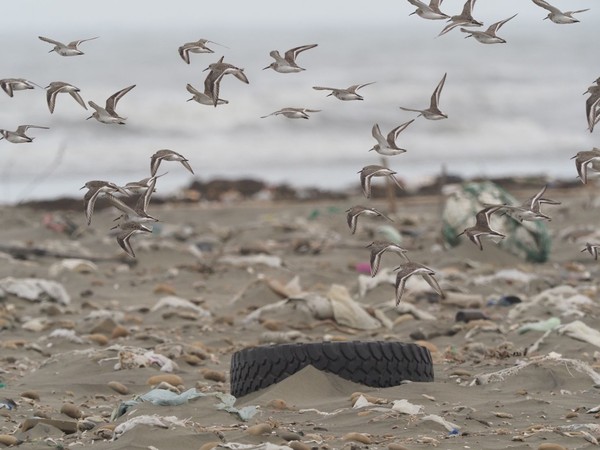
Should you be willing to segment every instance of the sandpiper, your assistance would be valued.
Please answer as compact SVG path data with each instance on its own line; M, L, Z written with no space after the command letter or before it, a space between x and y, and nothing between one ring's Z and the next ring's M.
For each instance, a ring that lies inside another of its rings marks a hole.
M465 27L472 27L483 26L482 22L475 20L472 15L472 11L475 5L476 0L467 0L464 5L461 14L457 15L451 16L447 24L439 34L438 37L443 35L447 33L453 29L460 26Z
M147 191L151 184L156 184L156 179L161 177L167 174L168 172L163 173L163 174L145 178L139 181L131 182L127 183L122 187L131 193L135 194L139 194L143 193ZM156 190L153 186L153 190L156 191Z
M581 180L583 184L587 184L587 171L590 165L596 163L600 162L600 148L593 148L592 150L586 151L580 151L570 159L575 159L576 168L578 175Z
M66 45L58 41L41 36L38 36L40 40L50 43L54 45L54 48L48 53L55 52L62 56L75 56L85 54L77 48L81 43L99 38L97 37L91 38L73 41L67 44Z
M596 261L598 258L598 253L600 248L600 244L592 244L588 242L586 242L585 247L580 251L583 252L589 252L594 258Z
M195 101L201 104L205 105L214 106L214 101L212 97L211 89L212 81L207 77L205 81L205 91L201 92L188 83L186 86L187 91L192 94L192 98L191 98L186 101ZM229 102L223 99L217 99L217 105L228 104ZM207 87L206 80L208 83L208 90Z
M383 253L387 252L391 252L399 254L401 256L408 262L410 261L406 254L407 250L403 248L397 244L387 241L374 241L367 246L371 251L370 258L371 277L374 277L377 273L379 269L380 264Z
M409 15L416 14L424 19L434 20L438 20L449 19L448 15L440 11L439 7L443 0L431 0L428 6L424 3L419 0L407 0L418 9Z
M4 139L12 143L29 143L33 141L34 137L30 137L26 135L26 131L30 128L43 129L49 129L49 127L40 126L32 125L20 125L15 131L11 131L0 129L0 139Z
M227 47L221 44L205 39L200 39L193 42L189 42L182 45L178 49L179 54L186 64L190 64L190 57L189 53L197 53L195 54L204 53L214 53L214 51L205 45L209 43L221 46L227 48Z
M312 44L310 45L306 45L293 48L285 52L284 57L281 56L278 50L274 50L269 53L271 57L276 60L262 70L265 70L270 68L280 73L293 73L306 70L297 65L296 60L299 53L317 47L318 44Z
M120 246L127 254L133 258L135 258L135 254L131 245L130 240L132 236L136 234L148 232L152 232L152 229L148 227L141 223L130 221L121 223L112 228L113 229L118 228L122 231L118 234L116 238L117 242Z
M574 14L584 12L589 10L589 8L580 10L572 11L567 11L563 12L557 8L551 5L545 0L532 0L535 4L549 11L549 14L543 20L549 19L553 22L557 24L568 24L577 23L581 21L571 16Z
M489 223L491 214L505 208L506 205L490 205L476 213L476 225L465 229L464 231L457 235L458 237L465 233L469 239L475 244L479 246L480 250L483 250L482 244L480 240L481 236L487 236L504 238L504 235L491 229Z
M406 282L411 276L418 275L422 276L429 285L444 299L445 296L437 281L434 277L435 273L433 270L422 264L410 261L395 268L398 272L396 278L395 288L396 290L396 306L398 306L404 293Z
M360 205L356 205L346 210L347 216L347 222L352 234L356 232L358 217L363 214L369 216L382 217L390 221L394 221L384 214L374 208L365 207Z
M162 161L177 161L181 163L189 172L194 173L187 159L182 155L174 151L167 149L161 149L154 153L151 157L151 176L154 177Z
M9 97L13 97L13 93L14 91L34 89L34 86L42 87L32 82L21 78L8 78L0 80L0 86L5 92Z
M153 184L152 188L141 194L139 196L133 208L129 207L126 203L110 193L104 193L103 197L107 199L111 204L122 212L121 215L114 219L114 221L121 220L125 222L136 222L140 223L149 222L157 222L157 219L148 214L147 210L149 203L149 201L154 189L154 185ZM156 179L154 177L154 184Z
M79 93L80 89L70 84L63 82L59 81L55 81L50 83L45 89L47 89L47 102L50 112L53 113L55 106L56 98L57 94L62 93L67 93L77 101L83 108L87 110L87 107L84 102Z
M427 119L432 120L438 120L447 118L448 116L440 111L438 107L441 92L445 83L446 78L447 74L445 73L442 79L438 84L431 97L430 103L430 107L424 110L412 109L404 107L399 108L406 111L419 112L419 116L422 116Z
M226 75L232 75L244 83L249 84L249 81L244 73L244 69L240 68L228 63L223 62L224 57L221 57L217 63L210 64L208 68L203 71L210 70L209 74L205 80L205 94L213 99L213 106L217 106L219 98L220 85L222 78Z
M362 168L358 173L360 174L360 180L363 192L367 198L370 198L371 192L371 179L374 177L386 177L391 179L401 189L405 189L395 176L396 172L386 167L378 165L368 165Z
M461 27L459 31L470 34L465 38L472 37L479 42L485 44L489 44L506 43L506 40L499 37L496 34L501 27L506 23L515 17L517 14L501 21L491 24L486 31L482 31L470 30Z
M88 190L84 196L84 209L88 226L90 225L96 200L100 194L105 193L119 192L124 195L128 196L129 194L124 188L117 185L115 183L101 180L93 180L85 183L85 184L81 189L87 188Z
M549 216L541 212L541 204L559 205L562 203L560 202L542 197L547 189L547 185L544 185L536 194L525 201L519 206L503 205L503 209L512 217L517 218L520 222L527 221L552 220Z
M408 151L397 146L396 141L398 135L416 119L413 119L396 127L389 132L386 139L384 138L378 124L375 124L372 129L372 136L379 142L372 148L368 151L375 151L380 154L386 156L393 156Z
M318 90L329 90L332 92L326 96L333 96L338 99L343 101L356 100L365 100L359 93L355 92L363 87L376 83L374 82L370 82L368 83L360 84L356 84L349 87L345 89L339 88L334 88L317 86L313 86L313 89Z
M105 108L103 108L92 101L88 101L88 103L95 111L91 116L86 119L87 120L94 118L98 121L105 124L125 124L126 118L120 117L117 113L115 109L119 100L137 85L132 85L115 93L106 100Z
M261 118L264 118L275 115L282 115L287 118L294 119L309 119L309 113L314 113L319 112L322 110L310 109L306 108L286 107L274 112L264 116L261 116Z
M596 84L589 87L583 95L590 94L590 96L586 101L586 116L588 124L588 128L590 132L593 132L594 127L600 119L600 84L597 79Z

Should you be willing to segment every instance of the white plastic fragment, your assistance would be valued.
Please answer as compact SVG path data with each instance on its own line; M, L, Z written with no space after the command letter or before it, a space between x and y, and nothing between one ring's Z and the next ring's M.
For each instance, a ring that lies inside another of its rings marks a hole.
M460 430L460 426L451 422L450 422L438 415L432 414L421 417L421 421L432 421L437 423L443 426L447 430L452 433L456 432Z
M566 335L574 339L590 343L600 348L600 331L590 327L584 323L578 320L577 320L565 325L564 325L558 329L558 333Z
M165 307L178 308L185 309L189 309L197 313L202 317L210 317L210 312L203 308L195 304L189 300L175 296L165 296L160 299L151 309L152 313L153 312Z
M79 344L83 344L85 341L81 337L77 336L75 330L60 328L52 331L48 337L51 338L60 338L65 339L71 342Z
M414 415L421 413L424 408L424 405L418 405L410 403L407 399L397 400L393 401L392 410L399 412L403 414Z
M55 281L36 278L25 278L17 279L10 276L0 280L0 290L5 291L5 293L15 295L20 298L32 301L52 300L64 305L70 304L70 297L63 285Z
M56 277L64 272L90 273L98 271L98 266L91 261L83 259L72 258L68 259L64 259L61 261L53 264L49 267L48 272L51 277Z
M255 255L242 255L244 256L226 255L219 259L219 263L229 264L238 267L255 266L253 265L261 264L265 265L269 267L277 268L282 266L282 262L281 257L264 254L259 254Z
M145 425L163 428L168 428L171 426L180 426L184 427L189 421L189 419L180 419L175 416L144 415L143 415L140 415L132 418L120 424L115 427L112 441L116 440L125 433L139 425Z

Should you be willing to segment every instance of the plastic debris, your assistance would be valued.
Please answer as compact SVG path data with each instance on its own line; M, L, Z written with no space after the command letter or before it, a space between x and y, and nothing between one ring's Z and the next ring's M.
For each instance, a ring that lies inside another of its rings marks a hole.
M65 259L57 263L53 264L49 267L48 272L51 277L56 277L65 272L75 272L85 274L99 271L98 270L98 266L89 260L72 258L73 259Z
M553 330L562 324L561 323L560 319L552 316L552 318L542 321L535 322L526 324L518 328L518 334L523 334L529 331L540 331L545 332L549 330Z
M221 403L215 405L217 409L226 411L237 415L243 421L247 421L253 417L258 411L258 407L253 405L240 408L234 406L236 399L233 395L216 392L215 396L221 400Z
M63 285L55 281L35 278L25 278L17 279L10 276L0 280L0 292L5 291L0 297L11 294L23 299L33 301L41 301L45 300L54 301L67 306L70 302L70 297Z
M228 264L239 267L253 266L258 264L262 264L270 267L277 268L282 266L282 261L280 257L276 256L269 255L263 254L259 254L255 255L249 255L239 256L229 255L221 257L219 260L220 263Z
M172 372L178 369L177 364L169 358L153 351L135 347L123 347L119 349L118 356L119 362L114 366L114 370L134 369L135 368L157 366L164 372Z
M474 215L488 204L497 204L518 205L519 203L512 195L497 185L489 181L483 182L468 182L461 185L452 185L446 199L443 214L443 223L442 234L446 243L453 247L459 245L460 241L459 235L465 228L474 224ZM547 260L550 252L551 240L547 230L546 224L540 221L525 221L521 222L507 215L494 214L491 221L491 228L507 236L498 244L506 250L531 262L543 263Z
M578 320L577 320L565 325L564 325L558 329L558 333L566 335L574 339L590 343L596 346L596 347L600 347L600 331L590 327L584 323Z
M407 399L397 400L393 401L393 405L391 409L395 411L399 412L403 414L414 415L421 413L424 409L423 405L418 405L410 403Z
M457 424L450 422L438 415L432 414L421 417L421 421L432 421L441 425L448 430L451 435L455 435L459 434L460 428Z
M116 426L113 435L113 440L115 440L138 425L144 425L163 428L168 428L172 426L180 426L184 427L188 423L189 419L180 419L175 416L144 415L140 415L132 418Z
M189 309L197 313L202 317L210 317L210 312L186 299L174 296L167 296L161 298L151 309L151 311L156 311L159 309L167 307L176 308Z

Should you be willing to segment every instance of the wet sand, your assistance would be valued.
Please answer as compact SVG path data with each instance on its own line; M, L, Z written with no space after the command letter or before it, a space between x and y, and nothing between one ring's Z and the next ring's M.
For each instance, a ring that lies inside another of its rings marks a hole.
M570 448L592 448L600 435L597 413L585 413L600 403L597 343L576 340L564 326L579 322L598 329L598 261L580 251L596 230L598 210L590 203L589 188L551 193L563 205L546 209L553 219L547 226L554 243L548 263L530 264L485 240L483 252L465 238L457 248L444 248L441 241L440 199L435 197L399 198L393 225L402 232L402 243L412 259L432 267L448 297L442 301L421 281L409 282L401 306L412 305L418 312L394 308L394 285L384 282L360 296L366 278L357 272L357 264L368 263L367 243L383 236L377 227L389 224L376 219L359 220L357 234L350 235L344 211L355 204L368 204L386 212L386 202L361 198L304 202L251 201L152 205L152 214L162 219L151 235L131 238L137 259L133 265L108 232L115 214L106 208L94 214L92 225L86 228L83 211L52 213L20 207L1 207L2 248L28 247L89 260L81 263L63 263L64 257L0 254L0 286L8 279L38 278L61 283L68 298L27 300L8 293L0 301L0 399L13 399L17 408L1 408L0 442L9 442L11 436L22 441L20 448L70 447L116 448L211 448L210 442L237 449L235 443L289 445L294 448L535 449L547 442ZM216 392L229 393L229 365L232 353L248 346L271 342L316 342L326 340L394 340L423 343L432 351L436 381L380 389L363 386L308 367L282 382L238 399L235 407L258 406L257 413L245 423L235 414L216 409ZM261 314L257 321L246 317L259 308L303 292L331 295L331 288L364 306L375 317L386 316L378 328L357 329L338 318L317 318L286 307ZM149 378L166 373L180 377L168 379L179 393L193 387L206 395L175 407L139 403L113 422L111 416L120 403L150 391ZM124 357L151 350L176 363L171 373L156 365L115 370ZM142 425L114 434L115 426L142 415L162 417L162 426ZM522 331L523 324L557 318L562 325L549 331ZM454 320L458 310L477 308L489 319L465 323ZM404 399L423 408L412 416L392 409L393 402ZM55 225L64 216L79 227L72 237ZM377 404L352 408L358 391ZM382 269L398 266L397 254L383 257ZM522 303L505 306L501 297L516 296ZM121 395L108 385L115 381L127 388ZM493 378L487 374L514 367L520 368ZM46 418L45 423L25 422L36 417ZM450 432L436 417L453 424ZM536 191L518 193L523 199Z

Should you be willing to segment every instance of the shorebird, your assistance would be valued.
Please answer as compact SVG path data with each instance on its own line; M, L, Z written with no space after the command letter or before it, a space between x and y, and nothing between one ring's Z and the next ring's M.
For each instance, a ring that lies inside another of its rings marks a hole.
M371 251L370 259L371 276L374 277L377 273L379 269L380 264L383 253L387 252L391 252L399 254L401 256L408 262L410 261L408 257L404 254L408 251L397 244L387 241L374 241L367 246Z
M598 258L598 252L600 248L600 244L592 244L588 242L586 242L585 247L580 251L583 252L589 252L594 258L596 261Z
M481 236L488 236L504 238L504 235L491 229L489 223L491 214L504 208L507 205L490 205L476 213L476 225L465 229L464 231L457 235L458 237L465 233L469 239L475 244L479 246L480 250L483 250L482 244L480 240Z
M16 91L23 90L34 89L34 86L42 87L30 81L26 80L22 78L7 78L0 80L0 86L5 92L9 97L13 97L13 92Z
M352 234L354 234L357 227L358 217L363 214L369 216L382 217L390 221L394 221L384 214L374 208L365 207L358 205L350 208L346 210L347 216L347 222Z
M520 222L527 221L551 220L551 218L541 212L541 204L559 205L562 203L560 202L542 197L547 189L547 185L545 185L536 194L525 201L519 206L502 205L503 207L511 217L517 218Z
M270 68L280 73L293 73L306 70L297 65L296 60L299 53L316 47L319 44L312 44L310 45L306 45L293 48L285 52L284 57L281 56L278 50L274 50L269 53L271 57L276 60L262 70L265 70Z
M442 79L438 84L431 97L430 104L430 108L423 110L414 109L403 107L399 108L406 111L419 112L419 116L422 116L427 119L432 120L438 120L447 118L448 116L440 111L438 106L441 92L445 83L446 78L447 74L445 73Z
M111 204L123 213L112 221L122 220L125 222L135 222L139 223L152 222L156 222L159 220L148 214L147 210L151 196L154 190L154 184L151 190L149 188L145 193L140 194L133 208L129 207L126 203L110 193L104 193L103 197L107 199Z
M398 147L396 143L397 136L415 120L415 118L396 127L389 132L386 139L384 138L378 124L375 124L372 129L372 136L379 142L372 148L368 151L375 151L380 154L386 156L392 156L406 152L407 150Z
M439 7L443 0L431 0L428 6L424 3L419 0L407 0L418 9L409 15L417 14L419 16L424 19L435 20L441 20L451 18L446 13L441 12Z
M226 75L232 75L244 83L249 84L249 81L244 73L244 69L240 68L228 63L223 62L224 57L221 57L217 63L210 64L208 68L203 71L210 70L209 74L205 80L205 94L213 99L213 106L217 106L219 98L220 85L222 78Z
M261 116L261 118L265 118L274 115L282 115L287 118L294 119L309 119L309 113L314 113L322 111L320 110L302 108L286 107L274 112L264 116Z
M182 155L174 151L167 149L161 149L154 153L151 157L151 176L154 177L162 161L176 161L180 162L189 172L194 173L187 159Z
M130 240L133 235L148 232L152 232L152 229L148 227L141 223L129 221L130 222L123 222L110 229L120 228L121 232L116 237L117 242L120 246L127 254L133 258L135 258L135 254L131 245Z
M600 78L595 82L596 84L589 87L583 95L590 94L590 96L586 101L586 116L588 124L588 128L590 132L593 132L594 127L600 119Z
M208 77L205 81L205 91L201 92L188 83L186 86L187 91L192 94L192 98L191 98L186 101L195 101L201 104L205 105L214 106L214 101L212 97L211 89L211 82ZM229 102L223 99L217 99L217 105L228 104ZM207 87L206 81L209 81L209 85Z
M190 64L190 57L189 53L197 53L195 54L204 53L214 53L213 50L206 46L207 43L211 43L227 48L227 47L221 44L205 39L200 39L193 42L189 42L184 44L178 48L179 54L186 64Z
M545 0L532 0L534 4L543 8L549 11L549 14L543 20L549 19L553 22L559 24L569 24L581 22L578 20L571 16L574 14L584 12L589 10L589 8L580 10L572 11L567 11L563 12L557 8L551 5Z
M168 172L163 173L163 174L145 178L139 181L131 182L127 183L122 187L131 193L136 194L140 194L146 192L152 183L156 184L156 179L163 176L167 174ZM156 190L153 186L154 193Z
M326 96L333 96L338 99L343 101L356 100L365 100L359 93L355 92L363 87L376 83L374 82L370 82L368 83L360 84L356 84L349 87L345 89L316 86L313 86L313 89L318 90L329 90L332 92Z
M47 89L47 102L50 112L53 113L55 106L56 98L57 94L62 93L67 93L77 101L83 108L87 110L87 107L84 102L79 93L80 89L70 84L63 82L59 81L55 81L50 83L45 89Z
M81 43L99 38L97 37L91 38L73 41L67 44L66 45L58 41L41 36L38 36L40 40L50 43L54 45L54 48L48 53L55 52L62 56L75 56L85 54L77 48Z
M474 19L472 15L472 11L475 5L476 0L467 0L464 5L461 14L457 15L451 16L447 24L439 34L438 37L443 35L447 33L453 29L460 26L465 27L474 27L481 26L484 24Z
M411 276L418 275L422 276L425 280L434 290L437 293L444 299L445 295L442 290L437 281L434 277L435 273L433 270L422 264L410 261L399 266L394 269L398 271L395 284L396 294L396 306L398 306L404 293L406 282Z
M592 150L586 151L580 151L570 159L575 159L575 162L577 173L583 184L587 184L587 171L590 165L594 165L600 163L600 148L593 148Z
M464 38L472 37L479 42L483 44L487 44L506 43L506 40L499 37L496 34L501 27L506 23L515 17L517 14L501 21L491 24L486 31L482 31L470 30L461 27L459 31L470 34Z
M43 129L49 129L49 127L40 126L32 125L20 125L15 131L11 131L0 129L0 139L4 139L12 143L29 143L33 141L34 137L30 137L26 135L26 131L30 128Z
M84 196L84 209L88 226L90 225L96 200L100 194L105 193L119 192L124 195L128 196L129 194L125 189L115 184L116 183L100 180L93 180L85 183L85 184L81 189L87 188L88 190Z
M395 176L396 172L386 167L378 165L368 165L359 171L361 184L364 193L367 198L370 198L371 192L371 179L374 177L387 177L393 180L400 189L405 189Z
M125 124L126 118L120 117L117 113L115 109L119 100L137 85L132 85L115 93L106 100L105 108L103 108L92 101L88 101L88 104L95 110L93 114L85 120L93 118L102 123L107 124Z

